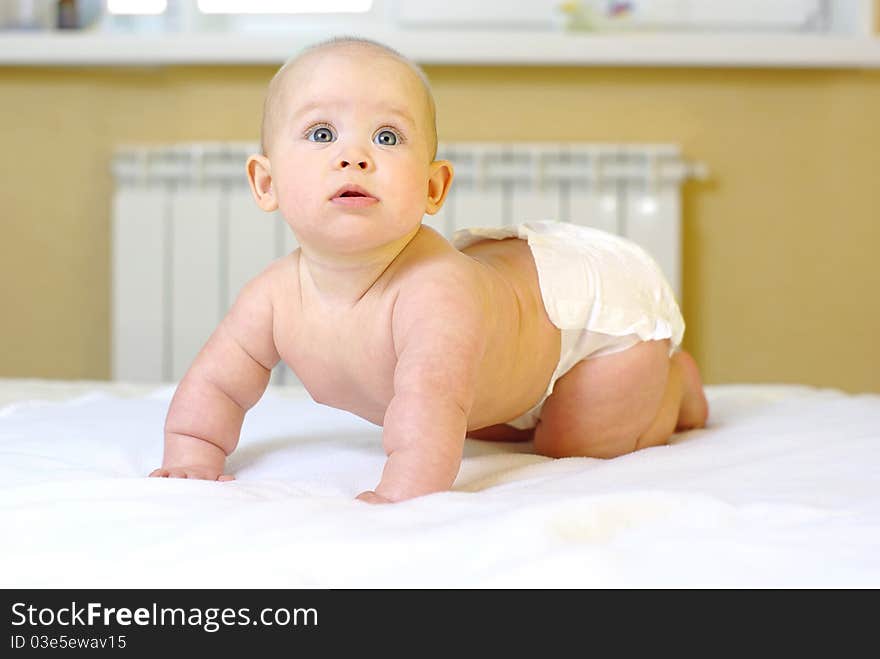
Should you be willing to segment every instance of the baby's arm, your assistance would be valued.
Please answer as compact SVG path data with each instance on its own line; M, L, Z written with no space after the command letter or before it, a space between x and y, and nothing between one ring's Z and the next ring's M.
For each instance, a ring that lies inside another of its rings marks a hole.
M265 273L244 287L229 312L216 329L182 379L173 397L166 417L163 465L149 476L228 480L233 476L224 473L225 459L236 447L246 411L256 404L268 385L271 369L279 360L273 337L273 319L269 275Z
M371 502L395 501L450 489L459 470L469 414L473 402L476 379L486 342L483 305L473 291L473 283L461 277L452 276L419 283L418 290L402 291L395 305L392 324L397 361L394 378L394 395L386 411L383 422L383 444L388 457L380 482L374 492L364 492L357 498Z

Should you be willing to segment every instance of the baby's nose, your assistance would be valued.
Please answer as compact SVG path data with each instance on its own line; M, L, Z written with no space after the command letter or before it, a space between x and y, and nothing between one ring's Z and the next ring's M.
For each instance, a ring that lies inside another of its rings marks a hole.
M356 163L359 169L364 170L368 168L368 162L365 160L361 160ZM342 159L340 163L340 168L346 168L352 165L351 161L346 160Z

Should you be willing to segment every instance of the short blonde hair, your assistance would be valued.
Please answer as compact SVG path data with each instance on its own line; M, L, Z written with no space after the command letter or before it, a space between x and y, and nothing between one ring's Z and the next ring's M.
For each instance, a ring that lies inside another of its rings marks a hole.
M269 84L263 108L260 142L263 156L268 156L268 145L274 132L278 111L278 105L282 81L288 71L303 58L321 50L351 46L368 48L396 59L410 68L418 77L423 84L428 108L428 141L432 161L436 158L437 148L436 107L428 78L423 69L413 61L392 48L373 40L354 36L338 36L310 45L288 60L275 74Z

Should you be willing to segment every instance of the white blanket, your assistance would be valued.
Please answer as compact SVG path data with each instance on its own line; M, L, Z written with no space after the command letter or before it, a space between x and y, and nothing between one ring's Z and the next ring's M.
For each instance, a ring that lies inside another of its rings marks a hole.
M315 404L302 389L271 389L247 416L240 445L229 462L238 479L229 483L145 478L161 461L163 420L173 388L147 389L122 385L0 380L0 587L880 587L880 397L796 386L709 386L710 427L675 436L671 444L612 459L549 459L530 454L530 444L502 444L469 440L455 490L388 506L372 506L352 499L377 483L384 461L380 429L351 415Z

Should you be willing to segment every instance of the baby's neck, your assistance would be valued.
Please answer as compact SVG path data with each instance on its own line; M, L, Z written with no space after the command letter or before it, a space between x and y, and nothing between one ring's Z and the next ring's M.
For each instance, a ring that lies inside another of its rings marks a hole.
M301 246L299 265L299 274L301 290L305 293L312 294L323 302L338 306L353 307L370 289L418 233L417 229L402 238L377 249L350 255L342 255L312 250L305 246Z

